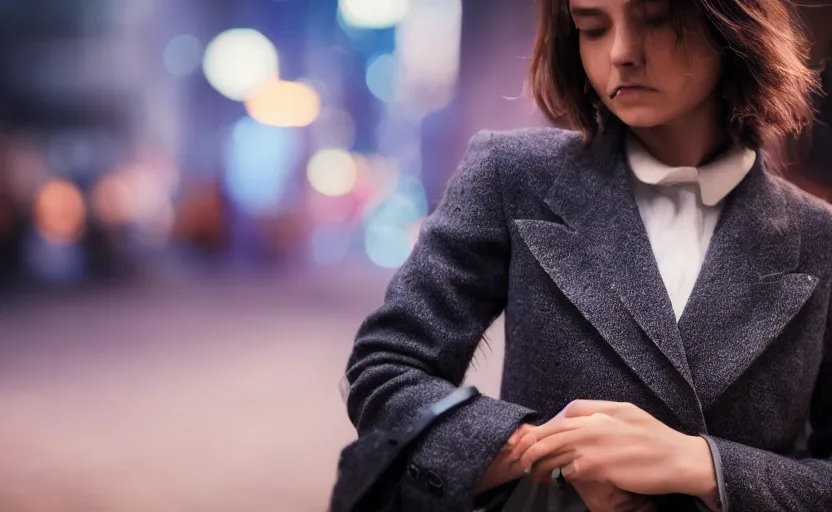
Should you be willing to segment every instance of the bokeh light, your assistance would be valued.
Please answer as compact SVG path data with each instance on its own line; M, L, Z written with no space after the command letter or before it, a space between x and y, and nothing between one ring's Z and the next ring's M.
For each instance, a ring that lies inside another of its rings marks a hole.
M264 86L248 97L244 102L247 113L258 122L269 125L281 127L301 127L309 125L319 117L321 107L318 93L308 84L272 79Z
M376 265L382 268L397 268L404 263L412 251L411 238L408 230L385 224L372 224L365 229L365 250L370 260Z
M321 150L310 158L307 168L307 176L312 188L322 194L329 196L339 196L349 193L355 186L357 179L357 167L352 155L346 150L332 148Z
M193 72L198 69L202 60L203 47L201 42L196 37L189 35L180 35L173 38L166 46L163 53L163 58L166 69L172 74L176 76L185 76Z
M444 0L442 1L415 2L407 16L396 30L396 55L399 60L399 81L397 85L397 99L420 106L424 113L441 109L448 105L453 98L459 73L462 26L462 0Z
M390 54L381 54L371 59L368 63L366 71L366 83L369 89L375 97L384 102L389 103L394 100L396 92L396 85L397 63L396 58Z
M395 268L401 265L409 255L413 247L413 239L412 232L415 224L421 222L424 214L417 187L410 183L403 191L397 191L384 201L368 211L364 216L365 236L365 249L368 256L373 263L383 268ZM417 196L415 201L410 195Z
M347 25L358 28L381 29L393 27L404 19L410 7L410 0L339 0L338 5L340 16Z
M136 165L127 168L123 173L122 177L125 185L130 191L130 201L129 205L130 219L136 226L142 242L154 245L160 245L167 241L175 221L175 210L170 195L170 190L164 175L154 172L154 169L144 165Z
M409 228L411 224L420 220L422 216L418 205L412 199L401 193L394 193L387 199L368 211L364 217L364 221L365 227L376 225L388 225L403 229Z
M116 226L125 224L133 220L132 195L128 181L119 173L110 173L105 175L95 184L90 196L90 205L92 213L97 219L106 224Z
M308 76L304 76L295 80L295 82L309 86L316 94L321 104L326 103L335 98L336 94L331 85L318 78Z
M245 211L252 214L272 213L278 211L286 191L286 182L299 162L302 150L302 139L296 129L275 127L262 124L247 116L241 119L234 125L230 137L227 158L227 172L225 183L232 200Z
M427 216L428 210L428 206L426 190L421 180L413 178L401 178L397 185L397 191L411 202L416 210L419 217Z
M72 183L65 180L56 179L46 182L36 195L34 206L34 217L36 228L43 238L54 244L67 244L75 242L83 232L86 215L86 208L83 196L77 187Z
M241 101L279 75L279 60L276 48L264 35L253 29L238 28L223 32L214 38L206 47L203 62L203 68L207 80L215 89L229 99Z

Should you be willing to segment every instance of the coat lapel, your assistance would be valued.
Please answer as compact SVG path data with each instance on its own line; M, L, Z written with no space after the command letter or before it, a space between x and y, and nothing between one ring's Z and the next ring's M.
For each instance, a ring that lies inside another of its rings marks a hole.
M790 218L782 187L764 172L758 155L758 162L746 178L729 196L709 247L699 276L679 323L679 328L686 347L693 378L704 408L712 406L723 392L743 374L765 350L803 306L819 283L817 277L797 272L800 252L799 229L790 226Z
M563 162L545 199L551 218L515 220L518 231L533 255L557 286L641 380L670 408L688 429L694 432L704 432L704 419L670 301L665 289L632 193L623 153L623 127L613 124L607 134L597 139L590 148L569 153L570 160Z

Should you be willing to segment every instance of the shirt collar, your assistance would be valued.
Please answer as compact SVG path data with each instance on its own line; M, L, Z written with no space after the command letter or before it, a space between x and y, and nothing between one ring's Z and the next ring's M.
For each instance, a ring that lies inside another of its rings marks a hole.
M632 133L628 133L626 144L627 159L632 172L638 180L648 185L663 186L686 184L699 184L702 203L708 206L714 206L727 196L745 177L754 165L757 155L753 150L736 145L705 165L697 167L671 167L659 161L649 153Z

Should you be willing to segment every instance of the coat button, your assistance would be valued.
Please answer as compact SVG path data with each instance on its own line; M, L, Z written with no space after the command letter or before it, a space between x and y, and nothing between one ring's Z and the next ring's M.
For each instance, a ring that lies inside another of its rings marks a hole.
M444 488L444 482L437 474L432 471L426 471L426 482L428 490L434 495L438 497L442 496Z

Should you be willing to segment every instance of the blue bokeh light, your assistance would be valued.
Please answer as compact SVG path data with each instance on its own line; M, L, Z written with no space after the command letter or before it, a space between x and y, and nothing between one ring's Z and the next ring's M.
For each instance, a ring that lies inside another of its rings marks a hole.
M364 224L366 228L380 225L391 226L401 229L406 229L421 218L418 205L404 194L399 193L395 193L383 202L365 213L364 218Z
M399 194L407 198L410 202L415 210L418 218L424 217L428 212L428 204L425 187L420 180L413 178L401 178L398 182L396 187Z
M180 35L173 38L166 46L163 53L163 58L166 69L172 74L176 76L185 76L195 71L200 67L204 48L202 44L196 37L188 35Z
M286 193L287 181L298 164L302 154L302 136L297 128L283 128L263 125L249 117L242 117L234 126L231 133L227 155L227 163L226 186L233 201L245 211L255 215L278 212Z
M394 193L383 202L366 213L363 219L365 230L365 249L368 256L373 263L382 268L396 268L406 261L412 250L412 229L427 214L427 201L423 185L417 179L403 179L398 182Z
M368 256L375 265L384 268L397 268L405 262L412 250L410 236L407 231L396 226L381 223L369 225L365 232L365 248Z
M397 60L392 54L384 53L371 58L368 62L366 69L366 84L372 94L381 101L386 103L390 103L395 99L397 76Z

